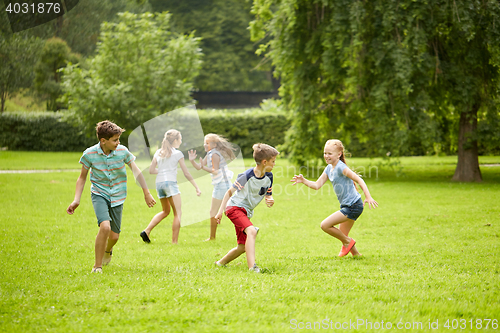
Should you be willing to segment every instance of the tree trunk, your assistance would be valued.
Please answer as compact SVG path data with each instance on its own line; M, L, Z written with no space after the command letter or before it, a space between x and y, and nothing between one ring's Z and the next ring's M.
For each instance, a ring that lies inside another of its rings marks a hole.
M5 104L6 98L6 93L2 92L1 94L0 92L0 98L1 102L0 113L3 113L4 111Z
M459 126L458 149L458 161L455 173L452 179L453 181L468 182L481 182L482 178L479 166L477 138L475 137L477 129L477 115L479 107L479 104L475 104L470 111L461 113Z

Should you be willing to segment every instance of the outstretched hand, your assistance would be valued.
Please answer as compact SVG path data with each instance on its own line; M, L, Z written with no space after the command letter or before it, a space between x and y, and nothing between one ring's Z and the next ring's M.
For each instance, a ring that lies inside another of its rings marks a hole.
M373 206L374 209L378 207L378 203L372 198L368 198L364 200L364 207L368 202L369 208L370 210Z
M291 182L293 182L292 186L293 185L294 185L298 183L304 183L305 178L304 178L302 174L298 174L300 175L294 175L292 179L291 178Z
M196 159L197 155L196 150L189 150L188 153L190 162L191 161L192 161Z

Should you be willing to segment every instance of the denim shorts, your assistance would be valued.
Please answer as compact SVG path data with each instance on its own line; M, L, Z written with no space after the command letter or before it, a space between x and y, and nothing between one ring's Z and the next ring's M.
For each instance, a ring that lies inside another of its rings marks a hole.
M121 232L121 223L123 207L123 204L118 206L112 207L110 202L102 196L91 193L91 199L97 220L99 226L103 221L110 221L110 226L112 231L118 234Z
M156 188L159 199L171 197L175 195L180 194L180 192L176 181L163 181L165 182L156 183Z
M228 182L223 181L219 183L214 185L214 187L212 197L219 200L223 200L224 196L230 187L232 185Z
M345 205L341 205L340 210L340 212L350 219L356 221L362 213L363 211L363 202L361 198L360 199L350 206Z

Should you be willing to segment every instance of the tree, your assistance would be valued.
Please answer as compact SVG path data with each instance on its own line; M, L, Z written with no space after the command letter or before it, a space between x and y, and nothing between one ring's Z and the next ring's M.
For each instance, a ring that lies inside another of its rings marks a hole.
M172 23L172 29L184 34L195 30L195 35L202 38L201 45L204 55L204 61L200 74L195 81L196 88L205 91L269 91L273 89L270 77L270 69L265 66L259 66L260 58L255 55L256 48L251 41L248 25L252 18L250 12L251 2L238 0L186 0L182 1L172 0L149 0L154 11L168 11L173 14Z
M380 155L388 151L404 151L411 143L415 133L427 134L425 139L429 144L448 133L436 131L434 136L430 131L447 128L453 122L458 122L458 161L454 180L467 181L481 181L477 145L479 137L476 131L478 112L499 112L493 102L498 96L500 53L500 3L490 0L473 0L457 2L445 0L423 1L402 0L396 1L349 1L255 0L252 12L257 16L250 26L254 40L263 39L267 33L271 37L261 48L273 62L282 81L281 94L293 115L292 127L288 135L288 147L292 158L299 163L318 154L326 138L337 136L345 140L366 143L368 153Z
M78 56L72 53L66 42L58 38L52 38L47 40L46 40L39 59L34 69L35 73L34 86L36 92L39 98L47 101L47 110L57 111L62 108L61 104L57 102L57 99L61 97L62 93L61 84L61 77L62 73L59 70L64 67L69 63L75 63L79 62Z
M67 42L72 51L86 57L94 54L99 36L101 23L113 21L117 19L117 13L128 11L134 13L142 13L151 9L147 1L125 0L87 0L81 1L68 12L57 19L31 29L27 32L42 39L48 39L54 37L60 38Z
M6 100L20 92L22 89L31 87L33 80L33 68L36 62L43 43L39 38L29 37L22 33L8 35L0 34L0 112L4 112Z
M125 135L144 122L160 114L191 102L190 93L193 86L192 82L198 71L201 64L201 52L199 48L199 37L172 34L169 29L170 13L156 14L146 13L137 15L128 12L119 14L119 23L103 23L96 56L88 62L88 70L80 68L79 65L71 65L63 69L63 89L65 93L63 100L73 112L76 121L83 125L89 135L93 135L95 124L104 119L111 119L128 130Z

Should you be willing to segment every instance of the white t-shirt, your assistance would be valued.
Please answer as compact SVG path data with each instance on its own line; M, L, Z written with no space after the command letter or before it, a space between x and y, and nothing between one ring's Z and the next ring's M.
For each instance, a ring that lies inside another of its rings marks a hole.
M177 168L178 162L181 158L185 158L182 152L172 147L172 153L170 157L163 157L163 158L159 156L161 150L157 150L153 158L157 160L156 161L158 166L158 173L156 179L156 183L167 181L177 181Z

